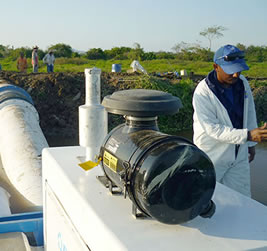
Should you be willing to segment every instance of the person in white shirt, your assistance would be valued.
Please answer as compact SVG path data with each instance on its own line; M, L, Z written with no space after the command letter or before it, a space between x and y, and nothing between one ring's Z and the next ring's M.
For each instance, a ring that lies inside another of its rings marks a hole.
M47 72L49 73L54 72L54 67L55 57L52 50L50 50L45 56L43 59L43 61L46 65L47 63Z
M193 139L195 144L210 157L215 167L217 181L251 198L250 175L250 168L249 163L255 158L255 148L256 142L267 141L267 123L258 128L256 118L255 106L251 90L248 82L241 72L249 69L244 58L244 52L231 45L226 45L215 51L213 67L215 69L209 73L207 77L200 82L194 91L193 100L194 115L193 116L193 126L194 134Z

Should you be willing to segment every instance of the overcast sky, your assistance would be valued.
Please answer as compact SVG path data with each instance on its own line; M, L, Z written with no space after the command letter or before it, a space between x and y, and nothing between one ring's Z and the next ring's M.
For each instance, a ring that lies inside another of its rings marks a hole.
M212 45L213 51L225 44L234 44L241 43L247 45L267 45L267 0L225 0L221 1L209 0L130 0L30 0L0 0L0 44L13 46L16 48L24 46L31 47L37 45L45 51L49 46L59 43L69 44L74 49L84 51L94 48L110 49L116 46L122 46L133 47L134 43L138 42L145 51L171 51L174 45L181 42L190 43L198 43L203 47L208 48L209 44L207 39L198 34L205 29L215 25L227 28L222 38L213 40Z

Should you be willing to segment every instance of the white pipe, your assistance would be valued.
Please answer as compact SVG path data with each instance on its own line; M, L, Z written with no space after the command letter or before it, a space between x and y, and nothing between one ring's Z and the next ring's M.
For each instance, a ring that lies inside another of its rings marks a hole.
M11 214L11 212L9 202L10 195L4 188L0 187L0 217L10 216Z
M41 167L41 153L43 148L48 147L47 142L39 125L39 117L37 112L33 105L26 101L21 99L12 98L4 101L0 105L0 151L3 168L10 183L20 195L23 201L24 209L28 207L32 210L39 210L42 206L42 183L41 176L42 172Z
M102 143L104 139L107 134L108 126L108 122L107 113L104 107L100 103L101 94L100 81L101 69L95 68L85 69L85 83L86 87L85 92L86 95L85 100L85 105L79 106L79 140L80 146L86 147L86 152L85 161L89 160L94 161L96 156L99 152Z

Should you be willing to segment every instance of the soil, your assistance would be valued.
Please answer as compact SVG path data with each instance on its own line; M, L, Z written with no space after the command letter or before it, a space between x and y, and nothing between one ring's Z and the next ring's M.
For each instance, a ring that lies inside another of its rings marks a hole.
M35 107L39 113L40 121L40 126L47 138L52 137L53 135L66 137L67 138L77 137L78 133L78 106L85 104L85 76L83 72L77 73L35 73L28 74L6 71L0 71L0 79L5 79L8 83L16 85L27 91L31 96L34 102ZM115 91L122 89L129 89L140 75L142 73L108 73L102 72L101 77L101 101L104 96L111 94ZM109 124L118 124L123 122L123 118L119 118L109 114ZM170 79L175 79L174 75L164 76Z
M78 139L78 106L85 104L85 76L83 72L77 73L30 73L30 74L6 71L0 71L0 79L5 79L8 83L16 85L27 91L31 96L34 102L35 107L39 114L40 120L40 126L43 131L46 138L51 138L55 136L69 139L74 138ZM110 95L116 90L135 88L138 79L143 75L137 72L131 73L109 73L101 72L101 101L106 95ZM259 88L255 88L253 92L257 110L258 119L261 121L266 121L266 114L263 110L263 107L266 107L266 96L267 86ZM173 73L161 74L150 74L157 78L165 79L173 83L181 81ZM109 114L109 129L125 121L122 116ZM193 75L189 77L196 83L205 77L198 75Z

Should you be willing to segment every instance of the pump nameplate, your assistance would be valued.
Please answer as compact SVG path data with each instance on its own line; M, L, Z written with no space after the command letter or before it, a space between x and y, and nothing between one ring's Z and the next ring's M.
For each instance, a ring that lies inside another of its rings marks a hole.
M106 151L104 151L103 162L106 166L112 170L112 171L117 172L117 165L118 159L114 156L108 152Z

